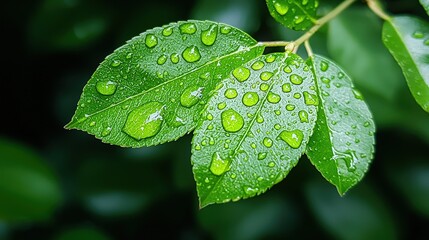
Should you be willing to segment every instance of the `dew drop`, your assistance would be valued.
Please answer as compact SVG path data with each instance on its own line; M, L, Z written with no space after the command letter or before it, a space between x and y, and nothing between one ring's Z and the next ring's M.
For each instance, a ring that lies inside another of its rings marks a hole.
M260 75L260 79L264 81L268 81L273 75L273 73L271 72L262 72Z
M264 120L263 116L259 113L258 112L256 119L257 123L263 123L264 121Z
M228 171L230 161L227 159L223 159L218 152L215 152L212 156L212 158L210 166L210 171L215 175L219 176L223 174Z
M366 121L363 126L365 127L369 127L370 125L371 124L367 121Z
M295 25L296 24L302 23L305 19L305 16L303 15L299 15L301 16L295 16L294 21Z
M316 95L309 93L306 91L304 93L304 100L306 105L312 105L317 106L318 104L318 97Z
M286 110L291 111L293 111L295 109L295 105L291 104L287 104L286 106Z
M94 122L93 120L89 125L90 127L94 127L96 124L95 120Z
M277 131L278 130L281 128L281 125L279 124L275 124L274 127Z
M308 4L308 0L303 0L302 3L303 7L304 6Z
M232 73L235 78L240 82L246 81L250 76L250 70L242 66L235 69L234 69Z
M292 69L288 66L287 65L284 69L284 72L287 73L291 73L292 71Z
M302 110L298 112L298 114L301 122L304 123L304 122L308 122L308 113L306 111Z
M265 64L261 61L257 61L253 63L251 67L253 70L259 70L263 68Z
M284 15L288 12L289 8L287 5L284 5L280 3L276 2L275 4L274 2L274 7L277 13L283 16Z
M158 43L158 39L155 35L151 34L147 34L145 39L145 43L148 48L152 48L156 46Z
M193 86L191 86L184 90L184 91L181 96L180 101L181 105L188 108L192 107L200 101L202 97L202 93L204 89L203 87Z
M424 41L424 45L429 46L429 39L427 39Z
M216 24L212 24L208 29L201 32L201 41L202 41L204 45L209 46L213 45L216 40L217 36L218 28Z
M262 160L266 158L267 157L267 153L266 152L262 152L260 153L259 153L257 158L258 160Z
M282 85L282 91L285 93L291 92L292 88L291 90L291 86L290 83L286 83Z
M300 99L301 98L301 94L300 93L296 93L292 96L296 99Z
M233 109L229 109L221 113L221 119L222 125L225 130L229 132L236 132L243 128L244 122L243 117Z
M256 149L257 145L255 143L251 143L251 147L254 149Z
M133 55L134 54L130 52L130 54L129 52L126 56L126 59L131 59Z
M291 147L295 149L299 148L300 147L304 136L302 132L303 131L298 130L288 131L284 130L286 131L282 131L279 136L284 141Z
M244 105L249 107L253 106L257 104L259 100L259 97L257 93L255 92L248 92L243 95L242 101Z
M179 26L179 28L181 33L184 34L194 34L197 30L196 25L193 23L185 23Z
M188 47L183 51L182 56L187 62L192 63L197 61L200 60L201 56L199 50L197 46L191 46L189 47Z
M160 131L163 121L162 112L164 105L158 102L149 102L131 111L128 116L125 124L122 130L127 134L137 140L140 140L154 136Z
M238 94L236 90L237 89L229 88L225 91L225 93L224 94L226 98L231 99L236 98Z
M227 26L223 26L220 28L220 32L223 34L229 34L231 31L231 27Z
M108 136L111 132L112 128L110 127L105 128L102 132L101 135L103 137L104 137Z
M279 110L275 110L274 113L279 116L281 113L281 111Z
M275 162L271 161L272 162L269 162L268 166L272 168L275 167L276 163L275 165Z
M279 95L272 92L269 92L267 98L268 102L275 104L279 102L281 99L281 97Z
M300 76L295 74L293 74L290 76L290 80L293 84L298 85L302 84L303 80L304 79Z
M420 31L417 31L413 33L413 37L417 39L420 39L424 37L424 33Z
M268 63L271 63L275 61L276 57L276 56L272 54L267 56L266 57L265 61Z
M255 195L259 190L258 188L246 187L245 186L244 190L246 194L250 196L251 195Z
M113 67L119 67L117 66L121 65L122 62L119 60L114 60L111 65Z
M158 59L157 61L158 65L163 65L167 60L167 56L165 55L161 55Z
M363 96L360 91L356 90L358 89L353 89L352 91L356 99L363 100Z
M167 36L166 37L171 35L173 32L173 28L171 27L168 27L164 28L162 32L163 36Z
M172 63L177 64L179 61L179 54L175 53L173 53L172 55L171 53L170 59Z
M264 92L268 90L269 89L269 85L265 83L262 83L260 86L260 90L264 91Z
M272 139L271 139L267 137L266 136L263 140L263 145L268 148L272 147L273 142Z
M226 103L224 102L220 103L217 105L217 107L219 110L223 110L226 106Z
M320 65L320 69L324 72L326 72L327 71L329 66L327 62L323 61L321 61Z
M100 81L96 83L96 88L97 92L98 92L103 95L107 96L112 95L116 92L117 87L117 83L112 81Z

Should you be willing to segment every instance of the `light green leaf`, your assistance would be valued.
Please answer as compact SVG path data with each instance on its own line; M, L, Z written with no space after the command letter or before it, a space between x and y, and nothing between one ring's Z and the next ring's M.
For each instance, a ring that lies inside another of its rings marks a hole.
M242 31L227 25L206 21L188 21L169 24L161 28L156 28L147 31L129 41L104 60L86 85L79 101L77 110L72 120L66 127L70 129L80 129L96 136L104 142L127 147L137 147L154 145L174 140L193 130L210 92L234 68L262 54L264 47L259 45L255 40Z
M193 138L192 158L193 170L201 207L214 203L233 201L254 196L264 192L275 184L281 181L297 163L305 148L313 129L316 120L318 99L316 93L312 73L301 58L295 54L279 53L260 57L232 71L231 75L220 84L208 103Z
M312 163L325 178L331 183L337 187L338 192L342 195L348 190L362 179L367 170L373 156L374 148L374 139L375 125L372 119L372 115L363 99L362 95L359 91L355 89L349 76L333 62L323 57L316 55L309 60L313 70L319 95L320 102L316 127L308 145L306 153Z
M429 112L429 24L417 18L408 16L403 16L399 17L394 17L385 22L383 29L383 41L400 66L406 79L411 92L419 105L427 112Z
M319 4L318 0L266 0L267 5L270 13L273 18L278 22L285 26L294 30L305 30L314 25L317 20L316 16L317 8Z
M429 0L420 0L420 3L424 8L428 14L429 16Z

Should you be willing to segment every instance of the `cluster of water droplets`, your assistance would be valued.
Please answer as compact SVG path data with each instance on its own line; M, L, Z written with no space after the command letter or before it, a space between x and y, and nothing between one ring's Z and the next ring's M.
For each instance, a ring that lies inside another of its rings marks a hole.
M302 0L301 3L297 3L297 1L287 0L289 1L284 1L274 0L273 3L274 9L276 13L283 17L289 16L293 16L293 23L297 25L305 21L308 17L309 16L306 16L308 10L312 9L313 10L317 8L318 6L318 1Z

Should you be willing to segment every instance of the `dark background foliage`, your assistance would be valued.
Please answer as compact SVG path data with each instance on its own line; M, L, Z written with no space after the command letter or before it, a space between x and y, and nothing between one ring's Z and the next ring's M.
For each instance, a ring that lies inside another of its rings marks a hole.
M0 239L149 239L153 238L186 239L282 239L289 238L312 239L414 239L426 233L429 220L429 115L421 110L411 98L402 76L381 44L380 36L381 21L365 10L362 2L356 3L351 11L346 12L331 24L342 28L325 27L311 40L315 53L326 55L340 63L353 78L368 102L377 122L376 155L365 179L342 198L338 196L334 187L328 184L304 156L286 179L263 195L238 202L211 206L199 211L190 162L190 143L192 135L185 136L176 142L140 149L128 149L107 145L82 132L64 130L63 127L71 117L83 87L100 62L116 48L132 37L148 29L175 21L189 19L206 19L225 22L247 31L258 40L292 40L301 34L285 30L271 18L262 0L125 1L79 0L39 0L25 2L7 1L2 4L3 51L1 81L0 179ZM397 14L414 14L429 20L418 1L395 0L385 2L389 12ZM326 12L339 1L321 1L320 13Z

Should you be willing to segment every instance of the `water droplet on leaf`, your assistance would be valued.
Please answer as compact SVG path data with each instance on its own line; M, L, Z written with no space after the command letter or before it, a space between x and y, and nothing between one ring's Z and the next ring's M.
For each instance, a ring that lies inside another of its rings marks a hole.
M212 156L212 158L210 166L210 171L215 175L219 176L223 174L227 171L229 170L229 162L231 162L227 159L222 159L219 153L217 152L215 152Z
M190 46L183 51L182 56L187 62L192 63L197 61L200 60L201 56L199 50L197 46Z
M166 55L162 55L158 58L157 62L159 65L163 65L166 61L167 60L167 56Z
M288 5L284 5L278 2L275 2L274 5L274 7L277 13L283 16L284 15L288 12L289 8Z
M155 35L151 34L147 34L145 39L145 43L148 48L152 48L156 46L158 43L158 39Z
M173 28L171 27L168 27L164 28L162 32L163 36L167 36L166 37L171 35L173 31Z
M263 68L265 64L261 61L257 61L253 63L251 67L252 67L253 70L259 70Z
M275 104L279 102L281 99L281 97L279 95L272 92L269 92L267 98L268 102Z
M139 140L151 137L156 135L160 131L163 121L162 112L164 105L158 102L149 102L131 111L128 116L124 128L123 126L123 131L135 139Z
M260 86L260 90L264 91L264 92L268 90L269 89L269 85L265 83L262 83Z
M259 100L259 97L257 93L255 92L248 92L243 95L243 99L242 100L243 104L249 107L253 106L257 104Z
M312 105L317 106L318 104L318 97L316 95L309 93L306 91L304 93L304 100L306 105Z
M267 137L266 136L263 140L263 143L265 147L269 148L271 147L273 143L272 139L271 139Z
M290 80L293 84L298 85L302 84L303 80L304 79L300 76L295 74L293 74L290 76Z
M262 72L260 75L260 79L264 81L268 81L273 75L273 73L269 72Z
M212 24L208 29L201 32L201 40L206 46L210 46L214 44L215 40L216 42L218 28L216 24Z
M329 66L327 62L323 61L322 60L320 64L320 68L323 72L327 71Z
M242 66L235 69L234 69L232 73L235 78L240 82L242 82L246 80L250 77L250 70Z
M193 106L199 102L202 97L202 93L204 89L203 87L193 86L186 88L185 90L182 94L180 100L181 105L185 107L189 108Z
M291 90L291 86L290 83L286 83L282 85L282 91L285 93L291 92L292 88Z
M260 153L259 153L257 158L258 160L262 160L266 158L267 157L267 153L266 152L262 152Z
M96 83L96 88L97 92L98 92L103 95L107 96L112 95L116 92L117 87L117 83L112 81L100 81Z
M179 26L179 28L181 33L184 34L194 34L197 30L196 25L193 23L185 23Z
M288 131L285 130L280 133L280 138L284 141L291 147L295 149L299 148L300 147L304 136L302 132L303 131L298 130Z
M302 110L298 112L298 114L301 122L304 123L304 122L308 122L308 113L306 111Z
M237 89L229 88L225 91L225 93L224 94L226 98L231 99L236 98L238 94L236 90Z
M114 60L111 65L113 67L118 67L122 62L118 60Z
M225 130L229 132L236 132L243 128L244 122L243 117L233 109L229 109L221 113L221 119L222 125Z

